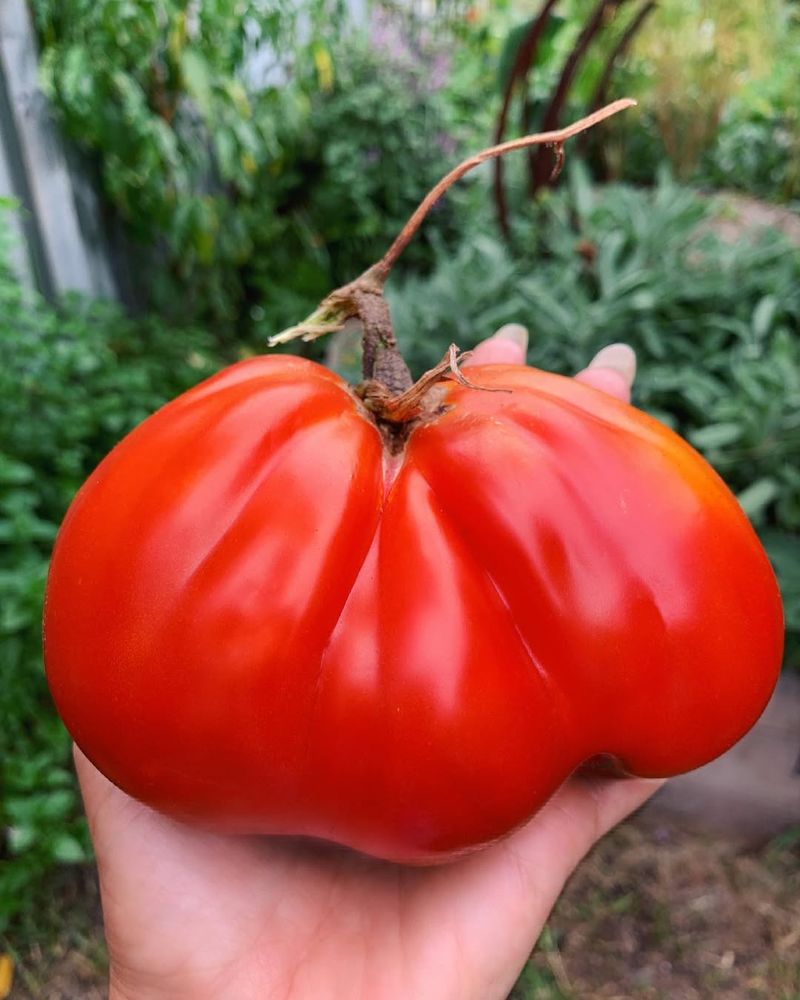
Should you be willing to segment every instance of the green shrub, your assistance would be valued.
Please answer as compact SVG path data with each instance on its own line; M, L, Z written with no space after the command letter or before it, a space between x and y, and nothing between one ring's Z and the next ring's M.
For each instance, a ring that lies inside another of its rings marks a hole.
M475 136L469 110L485 104L477 88L469 96L446 89L447 36L422 45L400 13L391 16L381 37L374 21L364 27L348 23L337 0L308 0L290 5L215 0L188 14L185 2L143 3L133 0L33 0L42 49L41 78L60 125L96 170L102 193L130 236L139 293L163 315L189 316L213 326L220 338L259 341L304 315L326 291L368 266L412 210L422 193L453 164L464 135ZM438 212L403 267L429 262L431 233L451 238L459 215L452 201ZM270 51L280 71L262 80L252 68L253 54L263 66ZM438 84L429 74L431 59L443 67ZM459 63L458 86L466 86L464 62Z
M7 265L7 206L0 206L0 388L0 720L0 932L17 909L33 905L29 896L41 875L55 863L77 861L87 856L87 844L69 764L69 741L54 712L46 689L41 660L40 630L42 598L50 549L59 523L75 491L92 468L124 433L172 396L211 373L223 362L210 335L194 329L171 329L153 318L132 322L111 305L73 300L56 310L22 289Z
M724 118L713 144L704 157L693 180L706 187L735 189L756 197L776 201L800 201L800 114L796 106L782 111L772 109L768 106L762 111L733 108Z
M456 162L468 143L469 130L452 119L455 113L447 93L428 84L426 63L374 47L366 36L355 33L330 45L331 77L328 88L315 90L306 82L310 108L304 135L293 147L287 142L281 167L281 199L276 218L264 214L253 228L256 251L246 276L253 301L254 330L257 343L306 314L327 292L353 278L380 257L428 189ZM403 261L402 269L423 270L432 264L434 241L451 245L462 227L459 220L469 199L469 184L436 208L429 225Z
M187 6L185 0L34 0L32 6L41 43L40 78L61 126L95 167L103 194L140 248L137 261L138 291L170 312L176 300L196 317L213 318L223 333L235 325L246 298L245 266L255 252L253 227L263 218L279 221L284 149L304 134L307 96L295 86L283 86L309 58L323 21L339 22L339 4L325 0L288 4L223 0Z
M517 224L513 252L486 234L468 238L457 252L442 252L438 268L430 277L409 279L390 287L391 306L402 349L418 372L439 361L451 341L467 349L504 322L524 322L531 331L530 363L567 374L582 368L599 348L612 341L626 341L636 348L641 363L633 400L690 439L725 478L764 537L782 580L790 639L790 656L796 657L800 635L800 467L800 252L774 231L725 245L702 225L712 212L712 205L664 175L652 192L621 186L594 189L577 163L569 173L570 186L544 200L540 213Z
M659 164L668 162L681 180L705 187L730 187L773 201L790 201L800 197L800 121L796 97L800 83L800 9L790 0L674 0L655 5L614 69L610 97L632 96L640 102L638 110L611 120L589 138L588 155L597 176L649 185ZM550 18L538 49L535 70L529 79L529 95L535 121L551 95L561 69L581 30L596 8L593 0L564 0ZM619 5L581 58L561 116L564 122L585 113L612 50L643 5ZM498 64L498 78L505 81L524 26L508 30L506 47ZM507 10L490 8L488 19L498 23L508 19Z

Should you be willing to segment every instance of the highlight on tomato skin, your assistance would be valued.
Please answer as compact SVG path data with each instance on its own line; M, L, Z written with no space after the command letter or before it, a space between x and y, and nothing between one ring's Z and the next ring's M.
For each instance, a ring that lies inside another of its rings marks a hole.
M724 483L691 447L653 419L583 384L531 369L492 365L470 370L470 380L490 392L442 379L425 392L386 486L387 439L362 401L337 375L303 359L276 356L240 362L178 398L137 427L101 464L77 495L58 535L48 583L44 626L47 678L61 716L81 748L110 779L135 797L179 818L220 830L319 836L386 859L414 863L445 860L497 839L528 819L579 765L598 754L610 754L633 774L658 777L694 768L722 753L754 725L774 687L782 657L782 611L775 576L751 526Z

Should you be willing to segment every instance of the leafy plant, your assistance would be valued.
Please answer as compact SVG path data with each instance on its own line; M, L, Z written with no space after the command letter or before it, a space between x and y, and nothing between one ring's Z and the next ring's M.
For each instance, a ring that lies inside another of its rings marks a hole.
M223 0L191 5L184 0L124 0L34 0L33 8L42 44L40 78L66 132L95 162L103 192L134 238L151 249L138 262L162 305L173 300L176 286L193 293L182 298L180 308L233 323L244 294L240 270L254 252L250 221L256 213L273 214L280 184L275 182L287 134L298 128L303 115L302 94L281 85L294 70L295 52L302 58L308 47L298 43L298 26L304 18L314 38L319 18L338 15L335 6L323 0L289 5L263 0L241 3ZM152 262L152 246L160 249Z
M740 188L760 196L786 200L796 197L800 178L800 132L795 98L800 81L800 23L796 5L786 0L676 0L658 6L636 41L627 64L627 78L620 79L618 85L641 99L642 119L632 128L629 122L614 123L617 147L612 153L617 177L645 179L658 156L666 156L678 176L701 183Z
M800 115L788 108L785 114L740 116L732 114L724 118L714 144L707 152L695 177L698 182L708 187L737 189L762 198L785 201L800 199Z
M706 186L739 188L765 198L785 200L797 199L800 188L800 129L795 96L800 85L800 22L796 5L786 0L735 0L672 0L668 3L616 3L608 0L601 27L579 60L562 118L578 117L595 99L610 57L629 31L635 29L615 61L607 96L635 96L641 107L636 115L620 117L586 141L595 175L649 184L659 165L667 159L679 178ZM551 11L541 35L524 95L533 123L546 108L571 49L577 45L580 31L598 10L596 0L566 0ZM523 37L534 27L531 20L507 29L506 43L498 62L498 81L506 85ZM489 20L505 22L508 15L492 13ZM646 11L643 21L637 25L638 15Z
M212 372L223 362L209 333L190 329L172 330L156 319L129 320L116 307L73 300L56 310L22 289L7 263L7 227L2 222L10 207L0 206L0 516L0 766L0 932L18 909L33 905L28 897L44 872L54 864L78 861L88 856L88 846L69 764L69 741L52 708L42 670L40 640L42 600L50 549L62 514L84 477L125 432L172 396Z
M239 3L223 0L197 6L174 0L165 4L37 0L34 5L42 43L42 80L64 129L96 166L104 195L133 239L132 251L141 294L167 316L189 316L214 324L221 339L263 340L310 309L326 290L370 264L391 230L401 225L422 190L446 171L467 137L476 134L475 113L486 105L463 58L451 56L453 31L465 32L458 18L427 33L411 18L377 4L365 26L347 23L336 0L308 0L295 6L256 0ZM460 214L451 202L439 211L429 230L451 240ZM421 241L403 266L424 267L431 259L429 243ZM451 67L459 73L453 88L448 83Z
M451 128L450 104L444 92L429 86L425 65L415 51L404 52L396 40L405 37L394 30L371 39L357 35L330 48L333 77L328 89L310 95L309 127L305 140L284 163L284 230L280 239L271 238L266 229L274 224L268 219L256 238L263 251L254 259L251 274L257 319L255 326L260 341L305 314L329 290L359 273L383 252L389 237L399 231L424 191L446 172L462 146L458 126ZM416 244L403 266L411 270L429 267L433 241L451 243L460 229L459 219L469 196L469 187L454 200L441 205L423 239Z

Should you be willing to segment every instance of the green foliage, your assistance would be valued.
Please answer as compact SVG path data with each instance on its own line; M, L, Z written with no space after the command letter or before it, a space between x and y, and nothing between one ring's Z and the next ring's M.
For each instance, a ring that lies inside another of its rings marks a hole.
M562 992L553 973L548 969L541 967L541 963L537 964L532 961L525 966L507 1000L569 1000L569 995Z
M800 9L781 0L767 0L769 17L755 18L755 39L750 44L759 48L747 67L737 75L735 91L725 106L713 139L699 163L692 181L708 186L735 188L766 199L784 201L800 198L800 114L796 96L800 88Z
M735 188L769 200L789 201L800 197L800 125L796 97L800 84L800 11L790 0L674 0L657 4L614 69L611 96L632 96L640 102L637 111L613 119L589 138L590 159L598 176L649 184L660 162L669 162L677 176L700 186ZM563 65L596 6L591 0L566 0L549 19L540 43L528 90L535 121L552 94ZM638 12L639 5L621 5L593 41L578 66L561 119L571 120L585 113L612 50ZM527 22L506 29L506 43L498 61L497 83L504 84ZM490 15L494 21L507 21L503 12Z
M424 193L453 163L467 138L475 145L475 112L487 110L475 75L489 76L486 64L476 71L457 59L457 89L444 88L450 65L449 29L423 42L399 13L346 29L333 0L310 0L294 5L256 1L203 3L193 15L181 0L158 4L113 0L36 0L35 9L43 47L41 77L64 130L95 162L105 197L140 246L139 286L165 315L189 315L214 325L220 337L259 341L306 314L327 291L359 273L378 257ZM402 267L420 267L429 262L432 233L449 240L457 230L464 190L437 211ZM259 79L271 57L279 71L269 86ZM306 17L308 31L298 32L298 20Z
M570 1000L571 991L563 981L566 977L562 973L560 985L559 977L555 975L554 970L563 970L563 964L554 928L548 923L543 929L538 939L534 953L526 964L507 1000Z
M0 933L17 908L31 905L27 897L43 872L57 862L75 862L87 857L88 846L69 766L69 740L56 718L46 689L41 660L40 623L49 552L63 513L82 480L121 436L169 398L213 372L221 363L211 335L197 330L175 330L154 319L130 321L113 306L70 301L57 311L23 290L8 269L5 218L9 206L0 206L0 337L0 719L0 927Z
M800 83L800 11L791 0L674 0L669 4L660 4L637 41L619 86L630 86L642 103L642 120L615 126L627 135L617 155L616 177L640 177L656 156L667 157L680 177L703 186L735 188L771 200L788 201L800 197L800 122L796 97ZM643 125L646 136L634 135Z
M796 104L787 103L785 107L747 107L735 101L724 117L714 142L705 155L693 180L707 187L736 189L763 199L789 202L800 200L800 112ZM800 44L796 56L800 67ZM800 89L800 72L795 86Z
M762 540L774 566L781 585L787 629L786 663L800 665L800 596L800 537L797 533L791 534L779 529L766 528L761 531Z
M438 268L429 278L411 278L391 291L391 304L402 349L418 371L439 362L450 341L468 349L504 322L525 322L531 331L530 362L544 369L570 373L582 368L599 348L612 341L627 341L636 348L641 365L634 401L689 438L725 478L756 525L765 531L784 589L789 630L800 636L800 589L797 538L800 533L800 316L800 253L773 231L725 245L708 228L712 205L663 176L653 192L621 186L595 189L576 165L570 172L569 188L547 198L539 214L518 224L513 253L488 235L469 237L457 252L442 253Z
M287 153L282 167L283 201L280 236L276 235L274 219L264 219L255 240L262 250L252 264L250 279L256 303L254 318L259 341L307 313L329 291L356 276L382 254L424 194L451 166L464 144L445 94L427 86L425 67L415 56L374 48L367 38L356 35L327 49L331 62L331 86L310 95L308 127L303 142ZM440 205L405 259L402 268L422 269L431 263L433 240L451 243L460 228L459 218L468 196L468 186Z
M294 70L298 21L304 17L313 28L332 5L320 0L299 4L227 0L190 4L182 0L35 0L33 8L42 44L40 79L64 128L80 148L94 156L104 194L135 238L161 250L154 263L143 253L141 264L161 305L173 300L176 287L187 292L180 307L232 323L245 295L241 267L254 255L252 220L274 214L281 185L276 182L286 138L301 126L302 94L280 85ZM247 65L259 67L252 80L246 74Z

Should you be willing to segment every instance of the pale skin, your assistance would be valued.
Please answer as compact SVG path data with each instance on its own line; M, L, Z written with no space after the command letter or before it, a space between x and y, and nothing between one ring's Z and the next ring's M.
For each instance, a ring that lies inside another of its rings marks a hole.
M409 868L373 861L343 850L273 838L224 837L193 829L159 815L113 786L76 747L75 760L97 858L109 955L111 1000L448 1000L501 1000L509 993L569 875L593 843L647 800L661 782L574 775L531 821L501 842L457 862L433 868ZM628 400L636 363L630 348L613 344L575 377L622 399ZM469 363L524 363L526 335L521 327L506 327L477 347Z

